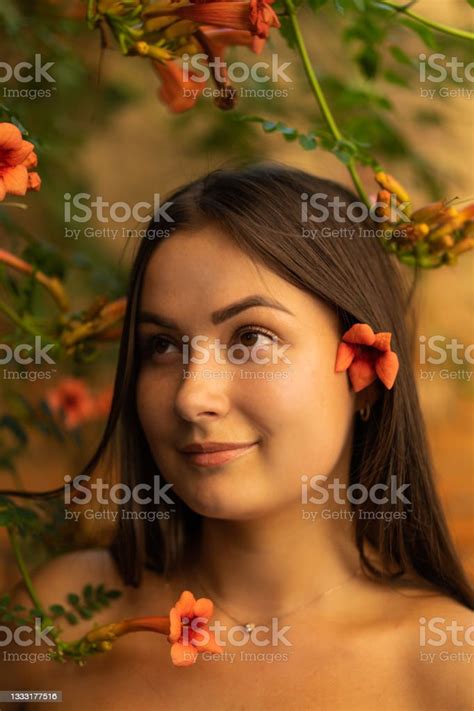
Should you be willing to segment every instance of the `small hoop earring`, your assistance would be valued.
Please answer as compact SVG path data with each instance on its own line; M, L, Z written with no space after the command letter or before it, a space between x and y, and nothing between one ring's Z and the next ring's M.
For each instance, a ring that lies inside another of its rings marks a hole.
M371 407L369 402L367 402L364 406L364 407L359 410L359 414L362 421L366 422L369 420L371 412Z

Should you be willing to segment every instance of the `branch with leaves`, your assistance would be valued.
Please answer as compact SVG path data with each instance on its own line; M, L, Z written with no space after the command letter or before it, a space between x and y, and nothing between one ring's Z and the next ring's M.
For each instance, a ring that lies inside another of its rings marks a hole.
M139 632L151 632L165 635L171 645L170 654L172 663L177 666L189 666L195 663L199 653L208 652L219 655L223 651L216 641L213 633L209 627L209 622L213 614L213 602L206 598L196 599L189 590L185 590L167 615L141 617L121 620L103 625L96 625L76 640L66 642L62 636L64 630L61 625L75 626L82 620L91 620L122 595L121 591L113 589L108 590L103 584L97 586L86 584L80 594L69 592L64 603L54 603L45 608L37 593L23 556L19 536L38 528L38 519L34 510L15 505L9 498L0 496L0 526L6 527L18 568L22 576L24 586L33 606L28 609L23 605L15 603L9 594L0 597L0 621L14 628L26 626L40 632L50 647L49 652L52 660L59 662L73 661L82 666L91 656L110 651L115 641L128 634Z

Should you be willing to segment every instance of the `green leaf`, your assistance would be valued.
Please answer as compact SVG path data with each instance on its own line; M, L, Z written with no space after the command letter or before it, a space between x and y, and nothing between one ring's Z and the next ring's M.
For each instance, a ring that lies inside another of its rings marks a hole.
M417 260L415 256L411 254L403 254L398 257L401 263L414 267L417 264Z
M413 60L398 46L394 45L390 46L390 51L395 60L402 64L414 67L415 65Z
M55 616L65 615L65 609L62 605L56 604L54 604L49 607L50 612Z
M346 165L353 159L357 152L356 146L352 143L348 141L342 140L337 141L332 150L339 160Z
M262 125L263 130L268 133L268 132L272 132L276 130L279 123L270 121L264 121Z
M369 79L373 79L377 73L379 61L379 56L377 51L371 46L367 44L356 57L356 60L363 74Z
M92 584L88 584L84 587L83 592L83 596L86 601L89 602L93 599L94 594L94 590Z
M71 593L67 595L67 599L70 604L74 606L77 606L80 602L80 598L77 594Z
M298 136L300 144L304 150L313 150L317 148L317 141L314 136L301 134Z
M403 76L391 70L386 70L384 73L385 80L392 84L406 88L409 88L409 84Z
M29 612L32 617L43 617L43 612L39 609L35 608L31 608Z
M285 140L290 141L296 140L298 137L298 131L294 128L286 127L280 129L280 131L283 135L285 139Z
M107 597L111 599L116 599L120 597L121 597L122 593L121 591L117 590L110 590L106 592Z
M0 608L6 608L10 605L11 599L10 595L6 594L0 598Z
M436 49L438 46L434 35L430 28L420 24L415 21L409 19L405 19L401 21L401 25L402 24L416 33L422 40L428 48L432 49Z
M295 49L297 45L296 38L294 32L293 26L290 21L288 17L282 16L278 19L280 19L280 34L282 35L290 49Z
M18 446L23 446L27 444L28 440L27 434L19 422L13 417L9 415L5 415L0 418L0 429L6 429L10 430L18 442Z
M93 612L86 608L78 608L79 615L84 619L91 619L93 616Z
M21 256L27 262L34 265L35 267L49 276L55 276L63 280L66 270L66 265L64 260L53 246L46 243L37 242L33 242L26 247Z
M365 4L365 0L353 0L354 4L359 11L361 12L365 12L366 8Z

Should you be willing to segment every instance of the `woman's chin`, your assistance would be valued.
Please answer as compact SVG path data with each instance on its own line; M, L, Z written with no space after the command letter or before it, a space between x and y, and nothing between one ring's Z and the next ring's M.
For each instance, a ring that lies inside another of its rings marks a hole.
M248 520L260 517L269 513L268 500L263 500L260 497L250 498L241 492L230 492L226 494L221 492L219 494L206 491L205 495L181 496L189 508L201 515L209 518L235 520Z

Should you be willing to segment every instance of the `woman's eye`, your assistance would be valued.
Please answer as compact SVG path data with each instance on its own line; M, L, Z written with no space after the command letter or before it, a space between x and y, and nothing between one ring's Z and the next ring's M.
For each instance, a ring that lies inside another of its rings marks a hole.
M180 351L179 348L170 340L161 336L152 336L145 342L144 351L145 356L149 357L166 355Z
M248 329L239 333L238 340L245 346L251 348L257 346L267 346L276 342L278 338L270 332L254 329Z

